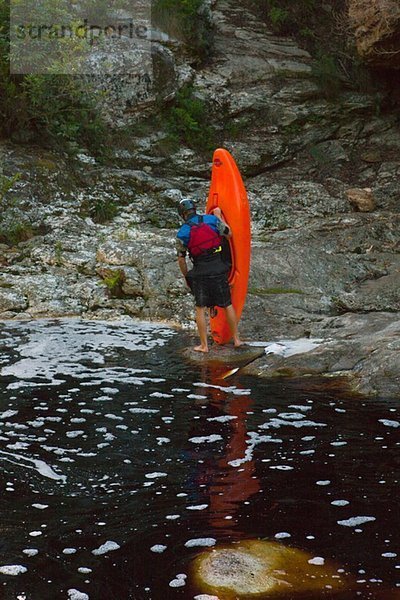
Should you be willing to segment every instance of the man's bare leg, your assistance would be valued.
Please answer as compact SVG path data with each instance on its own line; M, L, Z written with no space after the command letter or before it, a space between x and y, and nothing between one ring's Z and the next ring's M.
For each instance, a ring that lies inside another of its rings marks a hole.
M207 328L207 324L205 314L205 307L196 307L196 321L199 335L200 339L200 345L194 348L195 351L207 353L208 351Z
M236 347L242 346L244 342L241 341L239 337L237 319L235 311L232 304L224 309L229 326L232 334L234 345Z

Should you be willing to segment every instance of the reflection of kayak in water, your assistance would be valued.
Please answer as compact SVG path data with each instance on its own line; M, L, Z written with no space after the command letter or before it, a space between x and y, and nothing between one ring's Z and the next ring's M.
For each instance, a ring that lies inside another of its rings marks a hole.
M232 232L232 238L223 245L223 260L230 265L229 282L231 287L232 303L239 321L246 300L250 263L251 244L250 223L250 213L247 195L241 175L233 158L227 150L219 149L214 152L211 185L206 210L210 214L214 208L219 207ZM211 317L211 331L214 341L223 345L231 340L231 333L225 315L225 311L217 308L215 316Z

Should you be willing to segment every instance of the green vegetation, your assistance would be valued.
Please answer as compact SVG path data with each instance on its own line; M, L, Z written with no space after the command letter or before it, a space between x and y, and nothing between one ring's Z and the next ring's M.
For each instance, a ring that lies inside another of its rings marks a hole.
M316 9L320 10L320 4L315 0L302 0L302 2L293 2L293 0L257 0L258 9L261 13L262 17L268 22L275 33L286 35L296 33L302 28L307 28L308 21Z
M55 259L55 265L57 266L61 266L62 264L62 259L63 247L61 242L59 241L57 241L55 245L54 251Z
M203 0L153 0L152 9L152 17L155 23L171 35L183 40L197 55L204 59L209 55L212 44L212 28L209 17L204 8L204 4Z
M190 86L186 86L177 93L174 103L164 114L169 141L177 147L182 143L186 144L190 147L200 151L209 152L215 147L217 134L215 129L211 126L207 124L209 120L208 112L208 108L205 102L194 95L194 89Z
M10 47L9 0L0 0L0 136L10 137L16 141L24 142L29 141L39 142L45 145L59 146L71 153L75 153L82 146L87 148L95 155L101 155L106 147L107 128L96 107L97 99L96 95L82 79L74 76L51 74L51 72L63 72L63 64L72 60L79 49L80 41L62 43L62 50L59 58L52 56L53 61L49 66L49 74L33 74L27 75L11 74L9 67ZM29 0L29 7L26 2L14 2L13 6L29 15L41 16L40 22L69 23L70 19L64 0L47 0L38 4L33 0ZM46 61L46 47L38 46L37 55L32 57L32 62ZM18 47L12 47L13 67L23 63Z
M0 174L0 204L3 211L5 207L4 205L6 198L7 193L11 190L16 182L20 180L22 174L18 173L13 176L9 177Z
M122 288L123 284L125 280L125 272L121 269L113 270L109 269L104 271L103 277L103 281L108 289L111 295L115 297L119 297L123 295Z
M265 21L275 34L293 36L298 42L301 47L307 50L315 60L313 68L313 74L323 93L327 99L334 100L343 87L369 93L376 91L376 85L368 69L362 62L357 53L354 42L354 36L348 32L347 0L328 0L323 3L313 0L304 0L297 2L290 0L251 0L254 11Z
M4 223L0 221L0 243L4 243L10 246L14 246L23 241L26 241L34 236L35 232L30 222L26 220L14 221L14 220L10 222L8 221Z
M90 216L94 222L99 223L105 223L112 220L118 213L118 205L113 201L107 198L99 197L92 200L86 200L82 203L80 211L81 217Z

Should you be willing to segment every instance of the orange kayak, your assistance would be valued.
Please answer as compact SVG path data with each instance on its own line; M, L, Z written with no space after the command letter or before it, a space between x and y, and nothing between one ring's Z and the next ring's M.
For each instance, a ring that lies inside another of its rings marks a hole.
M250 213L247 195L240 172L231 154L226 149L218 149L214 152L210 192L206 207L206 212L211 213L213 209L219 207L232 232L232 237L229 241L231 264L229 276L229 281L231 288L232 303L239 321L246 299L250 266L251 246ZM219 344L227 344L231 339L231 332L225 317L225 311L221 308L216 307L216 316L211 318L211 331L214 341Z

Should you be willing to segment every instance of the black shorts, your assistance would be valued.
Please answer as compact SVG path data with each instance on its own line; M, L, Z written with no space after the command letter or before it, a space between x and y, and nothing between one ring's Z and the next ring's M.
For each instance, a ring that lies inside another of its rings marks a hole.
M192 282L192 289L195 299L195 303L197 307L211 307L216 306L224 308L231 304L231 294L227 276L228 275L223 274L219 275L198 277L193 277Z

